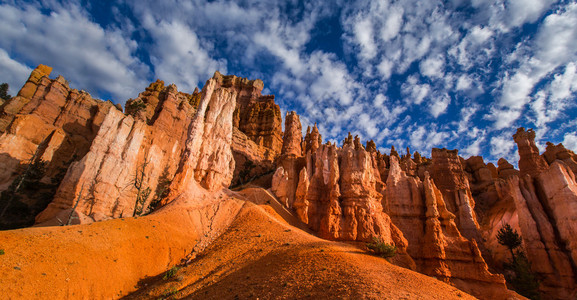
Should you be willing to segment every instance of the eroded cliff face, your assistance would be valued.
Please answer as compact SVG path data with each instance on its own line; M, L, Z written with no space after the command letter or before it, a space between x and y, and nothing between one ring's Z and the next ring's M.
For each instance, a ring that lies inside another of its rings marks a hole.
M290 124L286 122L285 142L296 147L284 147L287 153L280 156L272 190L282 202L294 210L298 217L321 237L333 240L358 241L369 241L375 236L388 243L396 245L402 257L396 262L447 282L451 282L461 289L480 297L496 299L507 297L504 278L489 271L475 240L463 236L456 222L458 213L464 229L472 228L472 233L478 234L479 230L473 210L474 204L466 177L456 152L438 149L439 154L434 156L432 162L417 155L418 165L411 157L410 151L401 158L393 152L390 156L380 154L370 141L365 148L357 137L347 136L341 148L329 143L324 144L316 126L308 130L304 140L305 157L298 155L299 134L292 134L290 128L301 128L300 124ZM442 177L446 195L437 187L427 170L431 168L431 162L434 170L448 174L451 178ZM301 123L290 113L290 123ZM452 200L452 206L447 205L445 199ZM420 168L423 180L418 175Z
M236 166L232 182L236 186L260 178L263 185L268 187L274 171L273 161L280 155L283 142L282 135L282 119L280 108L274 101L274 95L261 95L264 85L261 80L250 80L232 75L223 75L216 71L213 77L217 86L235 92L236 105L233 116L234 131L232 148ZM261 178L266 175L270 175L265 178Z
M126 115L114 108L108 113L88 153L79 161L71 165L51 204L36 218L36 223L53 222L59 220L67 222L72 208L78 221L96 221L144 213L152 201L160 201L177 171L180 162L174 158L183 156L188 135L187 130L191 123L193 116L197 111L190 95L178 92L176 86L172 85L165 87L163 82L157 81L149 86L139 97L128 102Z
M506 253L506 249L496 243L496 234L503 224L508 223L518 230L523 239L522 248L531 264L531 270L536 273L540 281L540 290L546 299L574 299L577 295L577 282L575 260L575 216L574 216L577 191L573 172L565 161L572 162L574 157L560 145L549 144L548 150L541 157L534 141L535 135L533 131L519 128L514 138L519 148L520 162L519 160L520 171L515 170L510 164L503 159L499 160L498 178L494 178L492 186L496 188L497 198L484 197L485 206L482 212L482 230L486 248L490 250L494 266L498 268L510 259L510 254Z
M7 227L30 226L38 212L42 211L51 200L70 164L86 155L104 120L109 111L116 110L112 103L94 99L87 92L70 89L66 80L60 76L56 79L50 79L51 68L40 64L32 73L19 94L0 107L0 192L5 191L0 216L0 223ZM28 176L23 183L34 186L14 197L9 196L7 190L15 188L25 172L30 173L31 165L37 178L32 182L28 183L32 176Z

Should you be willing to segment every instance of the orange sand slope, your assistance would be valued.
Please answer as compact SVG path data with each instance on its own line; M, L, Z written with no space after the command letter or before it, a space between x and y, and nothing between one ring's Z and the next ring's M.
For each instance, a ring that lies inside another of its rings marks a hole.
M267 205L246 205L228 230L199 256L177 272L172 278L164 279L160 276L150 281L142 281L140 290L125 298L130 299L156 299L170 296L174 299L307 299L336 299L474 299L473 297L455 288L427 276L390 264L384 259L373 256L352 245L328 241L317 238L287 223L272 207L276 204L272 201ZM254 188L254 193L264 198L263 193ZM244 196L248 198L254 196L245 192Z
M159 212L146 217L106 221L98 223L65 227L31 228L0 232L0 248L6 251L0 258L0 299L114 299L129 294L128 299L156 299L160 297L203 299L351 298L408 299L474 299L468 294L432 278L393 265L381 258L375 257L352 245L327 241L315 237L291 225L276 210L275 203L266 204L267 193L262 190L252 189L239 194L227 193L185 195L196 199L179 199ZM194 257L170 279L162 279L164 271L190 256ZM228 227L203 253L198 252ZM238 199L256 200L264 205L255 205Z
M217 233L223 231L234 219L244 202L227 196L221 193L204 195L200 189L193 197L196 201L179 199L154 214L144 217L112 220L89 224L60 227L29 228L9 231L0 231L0 249L4 249L5 254L0 256L0 299L115 299L134 291L139 279L161 273L178 263L189 254L216 237Z

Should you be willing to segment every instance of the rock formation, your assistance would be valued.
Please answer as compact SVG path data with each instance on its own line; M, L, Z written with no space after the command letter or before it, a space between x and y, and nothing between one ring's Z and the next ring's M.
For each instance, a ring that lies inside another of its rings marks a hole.
M473 210L474 205L465 172L455 151L441 150L433 158L434 171L449 173L452 177L439 180L445 189L446 197L436 186L424 166L423 170L424 182L417 176L418 165L411 158L410 151L400 159L397 155L386 156L379 154L371 141L364 148L357 137L350 135L344 140L342 148L329 144L324 144L315 125L312 130L308 129L304 141L306 153L305 163L299 162L298 151L292 151L292 155L281 155L273 181L272 189L279 199L295 211L297 216L321 237L333 240L370 241L372 237L378 237L388 243L395 244L401 254L408 254L400 264L410 267L415 267L421 272L454 284L466 291L485 298L502 298L506 293L505 282L502 276L490 274L475 240L464 238L456 223L457 218L444 202L447 196L451 200L455 213L459 214L463 227L471 230L471 234L477 234L479 230ZM286 123L285 142L295 147L282 147L287 150L297 148L300 137L292 128L300 128L300 124L294 125L296 118L291 114ZM381 179L386 176L386 185ZM419 156L419 163L425 160Z
M519 163L519 168L521 176L528 174L534 178L543 171L548 168L546 161L539 154L539 150L536 145L534 141L535 137L535 132L531 129L525 131L525 129L521 127L517 131L515 135L513 136L515 141L517 144L520 158Z
M177 171L179 161L173 158L182 156L187 136L187 129L196 110L191 96L177 91L176 86L172 85L165 87L162 81L153 82L138 98L129 101L127 115L115 109L111 109L104 121L88 153L78 162L72 164L50 205L37 218L36 222L40 223L55 219L66 220L72 208L76 207L75 212L82 221L86 215L94 220L100 220L125 216L132 216L137 210L143 213L153 200L157 202ZM130 103L140 103L138 107ZM137 203L137 198L143 202Z
M10 210L19 206L26 211L15 219L0 215L0 222L9 227L27 224L29 226L35 215L46 207L71 163L80 159L87 153L105 117L110 110L115 110L112 103L93 99L87 92L70 89L66 80L60 76L56 79L50 79L51 68L41 65L33 71L28 80L17 96L4 104L0 109L0 191L6 191L19 175L22 176L30 165L39 164L41 176L39 182L33 183L37 189L21 193L21 200L14 200L2 209Z
M470 189L468 180L459 157L457 150L451 150L432 148L432 176L437 186L443 195L449 211L456 215L456 222L459 229L464 236L468 238L479 238L479 227L474 209L475 203Z
M349 133L341 147L324 142L316 124L303 135L299 116L294 112L286 113L284 134L279 106L274 102L274 96L262 95L263 82L217 73L202 88L191 93L179 92L174 84L166 86L161 80L154 82L135 98L127 100L124 112L112 103L94 99L85 92L71 89L64 78L49 79L51 68L40 65L32 74L18 95L0 106L0 190L2 194L0 221L12 227L30 226L35 220L40 226L90 222L143 214L160 205L192 201L196 207L218 210L218 201L208 206L197 196L204 193L215 194L250 183L271 189L285 214L301 221L320 237L330 240L368 242L376 237L397 247L397 255L392 262L452 284L482 299L505 299L507 292L503 276L493 273L506 271L503 267L511 254L497 242L496 235L505 222L509 224L524 238L522 248L540 281L542 295L552 299L569 299L577 297L577 181L577 155L560 144L548 143L546 151L540 156L533 131L519 128L513 137L519 148L519 170L504 159L498 160L498 168L477 155L464 160L456 150L432 149L431 159L409 149L402 156L392 147L389 155L380 153L374 140L362 145L359 138ZM14 197L13 188L22 184L35 187L36 191L22 190ZM33 168L41 170L34 180L24 177ZM232 210L237 211L241 205L235 202Z
M236 107L234 111L233 120L234 131L232 149L236 167L232 181L234 185L238 185L270 173L275 170L273 166L273 161L280 154L283 142L282 137L282 118L279 106L274 101L274 95L261 95L264 85L261 80L250 80L232 75L223 75L216 71L213 77L216 83L216 88L224 88L235 92Z

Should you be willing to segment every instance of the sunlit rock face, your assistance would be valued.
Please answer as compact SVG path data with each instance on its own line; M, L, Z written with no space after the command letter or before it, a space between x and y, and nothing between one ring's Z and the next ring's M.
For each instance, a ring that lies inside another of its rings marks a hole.
M12 185L17 186L24 173L29 173L28 165L43 166L36 168L36 178L32 188L28 187L21 192L19 199L3 206L0 210L0 227L9 228L33 225L35 215L44 209L52 199L67 169L72 163L81 159L89 150L108 112L116 109L111 102L94 99L86 92L70 89L67 81L61 75L56 79L50 79L51 68L40 64L31 74L29 78L17 95L0 107L0 192L5 191Z

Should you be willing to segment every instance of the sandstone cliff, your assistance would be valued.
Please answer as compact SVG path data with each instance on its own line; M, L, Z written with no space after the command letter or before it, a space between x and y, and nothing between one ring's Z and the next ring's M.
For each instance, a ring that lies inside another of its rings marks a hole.
M5 205L1 208L0 223L7 227L29 226L37 213L44 209L53 196L69 165L85 156L98 132L100 127L109 111L116 111L112 103L94 99L87 92L70 89L66 80L60 76L56 79L50 79L51 68L40 64L32 73L18 95L0 107L0 192L8 190L14 182L19 181L30 166L34 166L37 176L36 181L29 183L35 187L28 189L16 199L4 193Z

